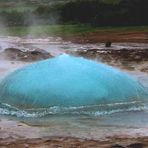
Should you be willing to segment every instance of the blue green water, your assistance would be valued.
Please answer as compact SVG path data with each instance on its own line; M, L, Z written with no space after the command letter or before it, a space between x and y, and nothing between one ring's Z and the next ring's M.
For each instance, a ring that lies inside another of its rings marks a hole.
M38 117L44 117L54 115L92 115L94 116L106 114L111 114L117 112L130 111L134 111L145 109L148 96L148 89L140 83L137 79L130 75L117 69L107 65L93 61L78 57L73 57L65 54L60 56L50 59L45 60L31 64L23 68L17 70L11 73L1 80L0 85L0 114L5 115L21 117L29 117L33 118Z

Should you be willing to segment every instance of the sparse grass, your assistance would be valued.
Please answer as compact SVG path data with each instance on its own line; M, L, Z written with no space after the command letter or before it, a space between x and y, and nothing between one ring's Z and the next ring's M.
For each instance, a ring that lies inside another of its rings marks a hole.
M120 26L116 27L99 27L95 30L102 32L106 32L104 31L109 32L134 32L132 31L137 32L135 31L140 32L138 31L143 32L148 32L148 26Z
M0 12L4 12L2 11L6 12L10 12L15 11L20 12L29 11L27 10L31 11L35 10L38 6L39 5L31 5L17 4L18 5L10 6L12 5L4 6L0 6Z
M35 10L37 7L36 5L32 6L34 5L23 5L25 6L22 5L20 6L6 7L0 7L0 12L4 12L2 11L8 12L17 11L18 12L22 12L30 10L31 11Z
M143 26L125 27L94 27L87 25L48 25L46 26L40 26L22 27L10 27L8 28L0 27L0 35L4 35L21 36L28 36L26 35L33 36L69 36L86 35L87 33L98 32L96 33L111 32L129 32L133 31L144 32L148 32L148 26Z
M66 35L64 36L73 35L79 35L90 32L94 32L96 29L96 28L86 25L49 25L45 26L39 26L23 27L5 27L7 28L1 27L0 32L0 34L10 35L19 36L24 36L28 35L33 36L59 36Z
M101 0L105 3L110 4L116 4L120 3L121 0Z

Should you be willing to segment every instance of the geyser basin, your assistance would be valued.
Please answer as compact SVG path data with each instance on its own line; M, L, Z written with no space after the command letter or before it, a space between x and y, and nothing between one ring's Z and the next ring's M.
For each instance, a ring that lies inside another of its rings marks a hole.
M120 71L107 65L82 58L74 57L67 55L61 55L61 56L54 58L38 62L35 63L15 71L7 76L1 81L0 86L0 102L8 104L15 107L23 109L36 108L41 108L54 106L69 107L73 107L104 104L115 103L121 103L140 100L146 98L145 91L143 87L138 81L127 74Z

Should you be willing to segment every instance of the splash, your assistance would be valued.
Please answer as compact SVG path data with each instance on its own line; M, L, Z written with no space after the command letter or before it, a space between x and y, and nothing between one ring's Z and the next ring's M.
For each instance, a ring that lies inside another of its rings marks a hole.
M136 101L141 101L147 98L146 90L138 81L131 76L119 70L107 65L82 58L74 57L67 55L62 55L55 58L50 59L38 62L17 70L5 77L0 83L0 102L8 104L15 107L23 109L38 108L46 108L55 106L66 107L75 107L96 105L114 103L120 103Z

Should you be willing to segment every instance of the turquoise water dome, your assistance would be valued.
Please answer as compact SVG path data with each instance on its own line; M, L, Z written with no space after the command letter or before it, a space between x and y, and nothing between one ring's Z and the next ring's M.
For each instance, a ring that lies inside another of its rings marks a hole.
M135 79L131 76L119 70L107 65L79 57L73 57L65 54L60 56L38 62L17 70L5 77L0 83L0 102L3 103L9 104L9 105L23 109L36 108L43 108L55 106L68 107L73 107L102 104L117 103L141 100L147 97L145 93L144 87Z

